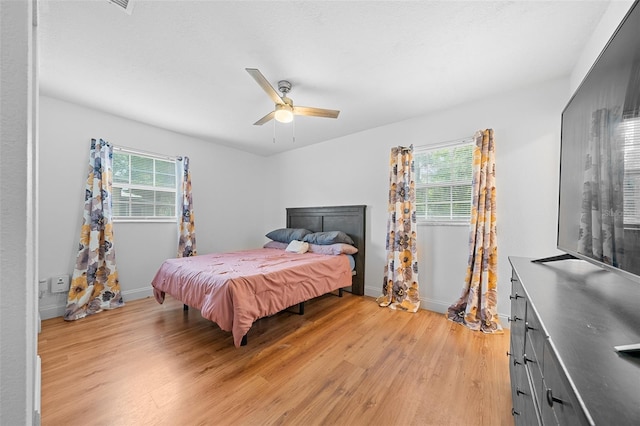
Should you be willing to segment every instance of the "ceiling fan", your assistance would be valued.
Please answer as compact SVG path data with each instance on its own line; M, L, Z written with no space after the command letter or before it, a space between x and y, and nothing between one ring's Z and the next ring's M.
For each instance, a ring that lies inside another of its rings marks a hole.
M301 106L294 106L292 99L286 96L291 89L291 82L284 80L278 81L278 89L282 94L280 96L258 69L250 68L245 69L251 75L267 94L275 103L275 109L254 123L254 125L261 125L275 118L275 120L284 123L292 122L294 115L310 116L332 118L337 118L340 111L336 110L325 109Z

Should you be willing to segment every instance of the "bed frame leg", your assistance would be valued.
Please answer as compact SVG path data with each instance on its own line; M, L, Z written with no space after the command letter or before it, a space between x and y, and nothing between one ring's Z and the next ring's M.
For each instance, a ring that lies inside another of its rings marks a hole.
M188 311L189 309L188 305L184 304L183 305L183 311Z
M248 342L247 335L245 334L242 338L241 342L241 346L246 346Z
M343 288L339 288L338 291L338 297L343 297Z
M299 315L304 315L304 302L300 302L299 307Z

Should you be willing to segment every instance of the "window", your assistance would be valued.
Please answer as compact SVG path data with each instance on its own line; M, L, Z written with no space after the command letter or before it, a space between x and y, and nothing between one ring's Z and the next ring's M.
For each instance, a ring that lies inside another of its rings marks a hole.
M115 220L138 220L142 221L165 220L176 220L176 202L177 188L175 160L163 157L129 151L121 148L115 148L113 156L113 182L112 186L113 194L113 215Z
M416 150L414 157L416 181L416 213L419 221L430 222L468 223L471 214L472 192L472 169L474 144L472 138L450 145L431 148L426 147Z
M625 227L640 228L640 118L636 117L624 119L621 126L624 140L624 177L623 190L624 208L623 206L624 215L623 220Z

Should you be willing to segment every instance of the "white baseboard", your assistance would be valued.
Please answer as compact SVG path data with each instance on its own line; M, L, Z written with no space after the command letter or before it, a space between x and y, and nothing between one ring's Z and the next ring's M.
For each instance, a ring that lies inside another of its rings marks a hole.
M125 302L125 304L127 300L135 300L153 296L153 286L149 286L145 287L131 290L122 291L122 295Z
M450 305L451 305L452 301L448 302L432 299L424 298L420 297L420 308L442 314L446 314ZM365 287L365 295L376 298L382 295L382 289L373 288L371 289ZM508 321L509 315L505 314L499 314L499 318L502 326L505 330L510 328L510 322Z
M125 302L125 305L128 300L135 300L153 296L153 287L151 286L130 290L122 291L122 295ZM41 320L44 320L63 316L65 311L66 305L56 305L40 306L39 309Z
M421 298L420 308L445 315L450 304L451 303L433 299ZM126 304L126 300L135 300L153 296L153 286L140 288L131 290L123 291L122 294ZM42 320L64 316L65 306L40 306L39 312ZM365 288L365 295L375 298L379 297L382 293L382 289L370 288ZM510 328L509 316L505 314L498 314L503 328L508 329Z
M41 305L39 308L39 312L41 316L41 320L45 320L58 317L62 317L64 314L66 306L55 306L57 305L43 306Z
M420 301L420 308L442 314L446 313L450 303L445 302L432 299L422 298L421 296ZM365 288L365 295L370 296L376 298L382 295L382 290L373 288L374 289Z

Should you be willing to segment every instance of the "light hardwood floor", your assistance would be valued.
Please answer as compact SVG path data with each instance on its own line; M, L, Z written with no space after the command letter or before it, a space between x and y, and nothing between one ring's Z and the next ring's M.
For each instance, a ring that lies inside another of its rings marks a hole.
M378 307L373 298L346 295L342 298L328 295L307 302L304 316L285 312L257 321L249 332L247 346L235 349L230 333L224 332L193 309L183 312L181 303L169 298L161 306L152 298L127 302L123 308L104 312L73 322L66 322L59 318L43 321L38 351L42 359L42 425L273 425L513 425L507 353L510 335L485 335L446 320L444 315L422 310L413 314Z

